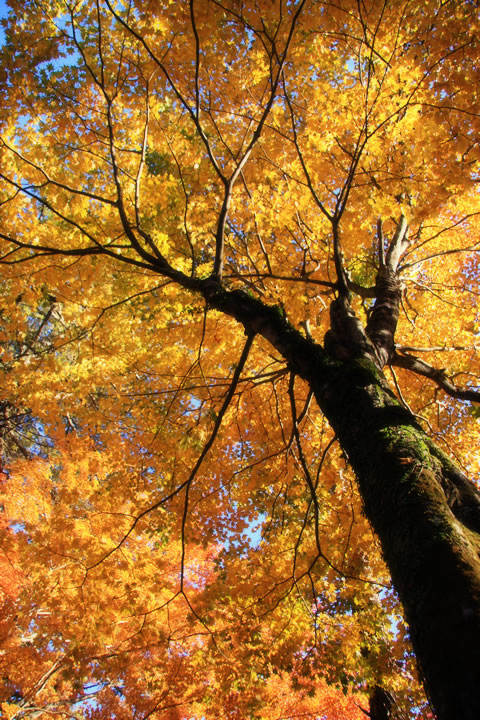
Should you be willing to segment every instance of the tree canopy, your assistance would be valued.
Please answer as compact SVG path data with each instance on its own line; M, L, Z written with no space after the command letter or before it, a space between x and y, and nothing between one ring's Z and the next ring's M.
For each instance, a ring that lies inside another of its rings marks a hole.
M361 383L337 374L357 356L378 381L376 407L424 432L437 463L455 462L455 498L441 485L468 547L479 548L475 499L463 510L464 475L479 482L479 403L478 310L480 79L479 19L477 3L434 0L273 0L10 0L0 67L0 272L2 530L0 550L2 711L6 718L262 718L374 718L373 697L384 687L408 716L430 717L397 591L405 593L359 477L366 473L339 415ZM404 443L395 461L405 479L425 467ZM365 428L350 408L353 435ZM375 430L366 420L364 447Z

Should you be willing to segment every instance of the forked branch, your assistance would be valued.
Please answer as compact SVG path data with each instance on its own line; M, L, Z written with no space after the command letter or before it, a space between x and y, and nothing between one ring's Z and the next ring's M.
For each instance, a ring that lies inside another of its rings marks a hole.
M402 292L400 280L397 272L400 260L409 245L408 234L408 225L405 217L402 213L397 225L395 232L386 252L382 225L380 221L377 226L379 249L379 266L376 279L375 290L376 299L366 327L367 335L375 347L378 365L381 369L389 362L394 350L394 338L398 321Z

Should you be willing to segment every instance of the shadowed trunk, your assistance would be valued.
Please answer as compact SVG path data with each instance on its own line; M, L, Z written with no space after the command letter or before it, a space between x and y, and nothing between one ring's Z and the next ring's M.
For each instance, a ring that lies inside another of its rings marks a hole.
M480 717L480 549L480 499L474 487L425 434L408 411L395 399L378 372L368 359L340 362L328 374L328 380L311 379L318 401L336 432L356 474L366 513L381 542L383 553L404 608L414 649L420 664L426 688L440 720L474 720Z
M398 708L396 698L394 694L379 685L376 685L370 695L369 706L369 714L370 720L407 720L402 712Z

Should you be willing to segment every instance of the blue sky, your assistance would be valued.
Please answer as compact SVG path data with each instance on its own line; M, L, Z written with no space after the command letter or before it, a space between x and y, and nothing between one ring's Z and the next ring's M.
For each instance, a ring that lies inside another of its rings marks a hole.
M0 0L0 18L5 18L8 13L9 8L8 7L5 0ZM4 41L4 33L2 28L0 28L0 46L3 45Z

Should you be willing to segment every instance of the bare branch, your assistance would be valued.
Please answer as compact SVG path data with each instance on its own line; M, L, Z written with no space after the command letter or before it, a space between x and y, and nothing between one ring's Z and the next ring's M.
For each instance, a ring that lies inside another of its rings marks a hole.
M247 338L238 363L235 369L230 386L216 418L215 423L209 438L204 447L194 467L191 472L186 485L184 508L182 519L181 538L182 545L181 574L180 588L183 592L184 574L185 546L185 527L188 510L189 492L192 483L204 459L214 442L223 419L232 399L237 387L239 379L247 360L255 335L250 333Z
M71 193L86 197L111 206L116 206L116 201L82 189L72 187L66 184L55 180L48 175L45 169L41 167L23 155L17 150L7 143L4 139L0 137L1 144L10 152L31 167L42 174L44 177L47 185L49 184ZM17 189L19 193L22 189L19 185L9 180L5 175L0 176L7 182L14 185Z
M154 52L143 36L124 20L121 16L112 6L110 0L104 0L112 15L120 24L125 29L142 45L150 57L158 66L181 105L187 112L190 116L201 139L205 147L210 160L219 178L225 183L226 178L214 154L209 141L200 123L200 121L194 109L190 107L187 101L173 80L164 63Z
M404 368L432 380L443 390L449 395L457 399L464 400L476 403L480 403L480 390L468 389L463 389L454 384L448 377L444 369L437 369L415 356L404 353L401 354L395 353L390 363L395 366Z
M275 78L272 80L270 94L256 128L246 149L238 163L236 168L227 182L225 182L225 193L217 227L216 240L216 252L214 266L214 276L221 281L223 270L224 242L224 236L229 207L234 184L243 170L253 149L260 137L265 123L275 100L280 79L283 77L283 69L295 28L306 0L302 0L293 17L285 46L281 56L277 56L278 66Z

